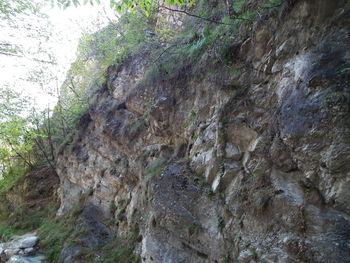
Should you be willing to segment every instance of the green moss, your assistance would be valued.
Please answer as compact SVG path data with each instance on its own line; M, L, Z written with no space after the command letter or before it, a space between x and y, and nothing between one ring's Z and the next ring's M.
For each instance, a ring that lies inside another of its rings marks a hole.
M100 258L96 259L94 254L97 252L92 253L90 252L88 256L88 262L107 263L123 262L128 263L132 263L137 262L137 261L136 257L133 252L133 247L132 245L127 243L123 243L116 239L116 240L113 241L99 248L99 257Z

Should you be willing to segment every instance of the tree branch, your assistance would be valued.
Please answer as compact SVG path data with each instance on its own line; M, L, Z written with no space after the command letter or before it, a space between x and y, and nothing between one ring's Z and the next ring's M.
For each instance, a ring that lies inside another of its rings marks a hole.
M41 152L43 153L44 157L48 163L49 165L55 173L57 175L58 175L56 171L55 165L52 162L48 156L45 150L36 138L34 138L34 141L38 147Z
M33 164L29 161L20 153L16 150L10 141L7 141L7 142L12 150L16 153L16 155L20 157L25 163L26 164L32 169L33 168Z
M159 8L161 8L174 12L182 13L187 15L193 17L210 22L218 24L227 25L233 25L235 24L227 23L226 23L219 21L208 18L202 17L188 12L184 10L180 10L167 7L168 6L160 5ZM253 21L250 19L240 18L238 17L234 17L230 19L236 20Z
M53 65L57 65L57 63L50 61L42 60L34 58L29 58L25 56L15 54L7 52L1 51L0 50L0 55L12 56L17 57L23 58L37 62L42 63L50 64Z

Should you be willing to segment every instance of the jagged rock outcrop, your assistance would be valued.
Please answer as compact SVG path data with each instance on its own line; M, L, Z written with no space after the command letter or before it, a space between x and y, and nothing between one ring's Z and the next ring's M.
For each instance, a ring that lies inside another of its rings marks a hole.
M253 28L252 33L242 32L239 40L235 40L232 51L239 74L229 74L219 65L208 65L205 77L179 75L172 79L155 81L150 85L142 81L147 59L131 58L118 68L110 67L106 85L94 94L96 102L80 121L78 133L60 155L58 161L58 171L61 182L59 192L61 200L60 215L79 205L96 206L103 210L104 216L116 220L111 228L122 238L136 233L135 250L142 262L312 262L337 263L350 261L350 204L349 200L350 174L350 89L350 62L349 46L350 5L345 1L308 1L292 1L276 14L271 14Z

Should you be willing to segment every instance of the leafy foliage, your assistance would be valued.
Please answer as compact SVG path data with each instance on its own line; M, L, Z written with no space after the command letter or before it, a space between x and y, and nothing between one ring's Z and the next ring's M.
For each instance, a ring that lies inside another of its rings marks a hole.
M14 16L21 13L29 13L27 12L33 13L37 12L39 10L39 6L37 2L38 1L20 0L3 0L1 1L0 2L0 19L9 19Z
M32 149L33 143L29 140L32 135L31 130L27 129L27 119L21 115L26 106L27 101L19 96L19 94L6 88L1 88L0 91L1 95L0 100L0 155L2 162L0 165L0 172L4 174L9 171L19 162L24 162L30 166L31 164L31 156L25 156L28 150Z
M150 16L159 5L160 2L155 0L119 0L121 1L114 0L110 0L110 6L118 12L123 13L131 11L132 12L136 12L139 8L146 16ZM84 4L90 3L91 5L96 4L100 4L102 0L82 0L84 1L78 0L52 0L52 3L61 6L62 8L66 8L72 5L77 6ZM191 6L195 4L195 0L165 0L163 4L170 5L187 5Z
M3 174L3 178L0 181L0 195L10 190L16 183L27 171L26 167L20 166L12 166Z
M40 113L32 109L27 98L20 96L20 94L8 88L0 88L0 147L0 193L7 192L18 179L22 177L27 170L43 164L50 166L54 171L54 151L52 143L52 135L53 133L50 120L50 112L45 111Z
M186 76L194 74L200 76L207 66L209 57L212 63L224 60L226 55L234 42L238 29L239 21L231 19L225 15L224 10L221 13L217 7L217 0L210 3L202 1L194 10L194 15L200 17L204 17L211 20L220 15L223 19L217 21L221 23L214 23L208 21L204 23L197 18L189 17L184 21L184 29L171 39L172 43L167 45L155 53L155 63L146 74L146 82L153 81L156 79L160 80L171 79L184 79Z
M108 66L122 62L127 56L136 53L142 44L152 40L145 32L151 29L146 20L139 14L129 14L121 17L118 23L111 23L104 29L92 35L86 33L82 38L78 50L78 57L75 63L74 62L68 76L80 75L80 78L84 77L85 81L82 85L89 88L97 78L99 86L104 81L103 76Z

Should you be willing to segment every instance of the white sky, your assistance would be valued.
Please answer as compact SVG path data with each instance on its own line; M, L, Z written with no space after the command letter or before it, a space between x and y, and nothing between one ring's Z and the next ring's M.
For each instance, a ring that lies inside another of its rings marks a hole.
M87 5L76 8L70 7L64 10L57 8L48 8L42 11L48 15L48 20L40 19L33 16L20 16L14 20L19 27L15 28L0 20L0 43L9 43L19 45L24 52L25 57L19 57L0 55L0 86L9 86L32 98L34 106L38 109L43 109L47 107L53 108L56 102L56 98L52 93L56 91L63 81L70 65L75 59L77 45L82 32L86 31L91 33L103 27L108 21L107 16L113 19L113 13L106 4L99 6L95 6ZM37 76L42 80L47 80L43 85L36 84L26 79L41 68ZM51 60L47 53L51 53L56 59L57 65L52 65L48 63L39 63L34 60ZM49 51L45 52L38 51L40 48ZM52 34L47 40L48 32Z

